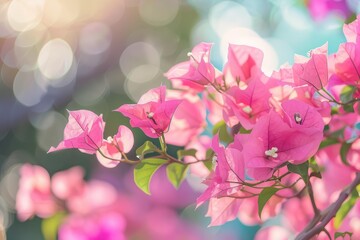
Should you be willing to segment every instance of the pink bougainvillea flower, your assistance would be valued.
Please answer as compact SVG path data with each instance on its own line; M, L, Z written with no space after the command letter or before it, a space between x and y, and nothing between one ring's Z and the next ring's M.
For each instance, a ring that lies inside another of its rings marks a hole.
M321 89L327 85L328 79L328 74L327 51L328 46L325 43L324 45L311 51L310 54L310 58L305 57L297 55L295 57L295 62L293 68L294 81L297 86L305 85L306 84L312 87L317 91Z
M343 29L343 31L347 41L348 42L356 43L357 41L358 36L360 36L360 15L358 15L356 20L352 22L349 24L344 24Z
M56 211L60 209L56 203L54 198L51 192L50 183L50 177L47 171L43 168L39 166L27 164L24 164L20 169L20 174L19 189L16 196L16 207L17 213L19 220L23 221L27 220L33 216L36 215L43 218L47 218L53 215Z
M351 16L351 11L348 4L348 1L344 0L310 0L308 1L307 2L308 8L313 19L317 21L323 20L323 19L331 13L335 14L339 17L340 17L344 20Z
M51 179L51 189L53 193L58 199L65 200L69 199L82 193L84 189L86 184L84 180L83 181L84 174L84 170L80 167L76 166L64 171L61 171L54 174Z
M176 65L171 68L165 75L173 84L173 87L178 88L189 88L200 92L203 88L203 86L214 82L218 73L218 72L210 62L210 51L213 43L208 43L202 42L193 48L192 52L188 54L190 58L189 61L183 62Z
M358 43L351 42L340 44L338 51L333 55L334 59L334 70L336 75L346 84L352 85L360 88L359 78L360 80L360 38L357 39Z
M166 89L165 85L160 87L156 88L149 91L142 96L137 104L127 104L123 105L115 110L121 113L125 116L130 118L130 123L132 127L139 127L147 136L152 138L156 138L168 131L170 123L175 111L181 102L181 100L165 100Z
M255 79L251 81L246 89L242 90L239 87L235 86L229 89L224 96L224 102L223 115L226 122L231 128L239 122L246 129L251 129L256 122L259 117L265 114L270 111L269 99L271 96L267 87L259 80Z
M247 141L242 144L244 148L243 152L249 176L257 180L265 180L271 177L275 168L288 161L295 164L300 164L315 154L323 137L323 130L324 124L320 114L308 104L295 100L288 100L282 104L284 111L284 119L278 114L272 111L267 115L259 119L249 136Z
M109 168L113 168L119 164L123 153L128 153L132 149L134 142L134 138L133 134L129 128L120 124L117 134L112 137L108 137L108 139L104 140L100 148L96 153L97 158L102 165Z
M240 141L236 141L236 143L226 148L220 145L219 139L219 135L215 135L212 141L212 148L216 155L217 163L214 171L204 182L208 187L204 193L197 199L197 205L199 206L211 198L219 195L223 196L226 195L230 195L237 192L237 191L240 186L238 182L245 179L244 161L242 157L241 150L241 145Z
M286 240L291 239L292 235L292 233L287 229L283 227L279 226L269 226L261 229L257 232L255 236L255 240L271 240L275 239L280 240Z
M90 154L94 154L102 144L104 128L105 128L105 123L102 118L102 115L99 116L92 112L87 110L79 110L77 111L69 111L69 119L64 131L64 140L56 147L51 147L48 152L58 151L63 149L78 148L82 152Z
M171 90L167 92L167 100L178 99L183 99L173 116L169 130L165 135L167 143L174 145L180 146L184 146L190 143L193 138L197 138L201 133L204 129L206 125L206 111L205 106L201 99L197 94L191 92L179 91L175 90Z
M260 49L256 48L250 46L242 45L229 44L228 51L228 61L224 68L224 73L229 71L233 79L237 82L248 82L254 74L254 72L260 71L263 59L263 53Z

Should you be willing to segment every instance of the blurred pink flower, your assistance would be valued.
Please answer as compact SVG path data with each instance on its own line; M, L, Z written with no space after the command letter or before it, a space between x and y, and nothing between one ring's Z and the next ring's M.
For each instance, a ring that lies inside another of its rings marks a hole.
M66 218L64 222L60 227L59 232L59 240L123 240L127 239L125 233L126 221L120 213L113 211L96 211L91 214L85 215L81 215L73 214Z
M55 212L59 210L59 206L57 205L53 196L51 192L51 188L50 177L46 170L41 167L36 165L24 164L20 169L20 175L19 188L16 197L16 207L18 218L19 220L23 221L27 220L33 216L36 215L40 217L45 218L52 216Z
M164 133L168 131L170 123L174 113L178 106L181 102L181 100L165 100L166 90L166 86L163 86L150 90L141 97L137 104L127 104L123 105L115 110L121 113L125 116L130 118L130 123L132 127L139 127L149 137L153 138L157 138Z
M55 148L52 146L48 152L58 151L59 150L73 148L78 148L82 152L90 154L94 154L98 150L102 143L105 124L102 118L102 115L99 116L92 112L87 110L80 110L76 111L69 111L69 120L65 128L64 133L64 140Z

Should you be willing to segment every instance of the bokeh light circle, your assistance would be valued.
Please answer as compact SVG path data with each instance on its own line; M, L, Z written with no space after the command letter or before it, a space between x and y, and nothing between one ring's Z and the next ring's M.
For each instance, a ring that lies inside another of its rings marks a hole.
M58 39L53 39L46 43L42 48L40 52L37 60L39 69L43 75L49 79L57 79L63 77L69 70L73 62L73 54L72 50L70 46L67 42L62 39L56 38Z
M112 39L111 31L109 27L103 23L99 22L92 22L94 23L90 23L83 28L80 33L79 41L80 49L84 52L90 55L96 55L101 53L107 50L109 47L111 43L111 37Z
M150 44L145 42L137 42L128 46L122 53L119 61L120 67L124 75L126 76L136 67L149 64L155 66L160 66L160 55L156 48Z
M148 23L155 26L163 26L168 24L173 21L177 14L179 9L179 1L177 0L142 0L139 5L139 13L143 20Z
M8 8L7 15L8 21L11 27L15 30L20 32L24 31L29 30L37 26L42 20L43 8L45 0L12 0Z
M45 91L36 83L33 72L31 71L27 71L21 70L16 74L13 86L13 91L16 98L20 103L26 106L33 106L39 103L40 102L42 97L45 93Z

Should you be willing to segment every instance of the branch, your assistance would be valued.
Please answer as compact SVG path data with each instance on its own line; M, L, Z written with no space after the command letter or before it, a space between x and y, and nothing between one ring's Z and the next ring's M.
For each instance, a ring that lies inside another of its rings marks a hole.
M314 226L310 228L307 227L297 236L295 240L307 240L320 233L336 214L339 209L343 203L348 197L351 193L360 183L360 173L356 173L356 176L353 182L346 188L341 192L338 199L327 208L323 211L320 214L321 217L317 220L315 226L313 221L310 223Z

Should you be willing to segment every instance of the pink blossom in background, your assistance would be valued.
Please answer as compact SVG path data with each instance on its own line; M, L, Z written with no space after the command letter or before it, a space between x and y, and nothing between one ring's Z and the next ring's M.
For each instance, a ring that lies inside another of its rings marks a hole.
M334 14L344 19L345 20L349 17L351 16L351 11L348 6L347 0L311 0L307 1L308 8L313 19L317 21L323 20L324 18L330 14Z
M56 147L51 147L48 152L58 151L59 150L73 148L78 148L82 152L90 154L94 154L102 144L104 128L105 128L105 123L102 118L102 115L99 116L92 112L87 110L80 110L76 111L69 111L69 119L64 131L64 140Z
M84 180L83 181L84 175L84 170L80 167L76 166L71 168L67 170L61 171L54 174L51 179L51 189L53 194L59 199L63 200L67 200L82 194L86 186L86 184Z
M173 116L169 130L165 135L166 141L167 143L178 146L184 146L188 144L200 134L203 132L206 126L206 111L205 106L201 99L197 94L183 91L169 90L167 93L167 100L175 99L182 99L182 101L179 105Z
M275 240L273 239L280 240L287 240L291 238L292 236L291 232L290 232L285 228L281 226L268 226L270 227L265 227L260 230L256 233L255 240Z
M327 48L329 47L325 44L318 48L314 49L310 51L310 57L308 58L302 56L296 55L295 58L295 62L293 66L294 81L298 87L306 84L312 87L316 90L319 90L326 86L328 81L328 75L327 52Z
M127 238L125 235L126 221L123 216L119 213L113 211L109 211L105 212L100 211L89 215L81 215L73 214L66 218L64 222L60 227L59 232L59 240L126 240Z
M202 42L193 48L192 52L189 55L189 61L182 62L172 67L165 75L172 83L174 88L187 89L189 88L196 91L200 91L203 90L203 86L215 81L217 72L218 72L210 62L210 51L213 44Z
M100 163L104 166L108 168L113 168L119 164L123 153L128 153L132 148L134 144L134 137L132 132L127 126L120 125L117 133L113 137L109 137L105 140L103 140L102 145L96 153L97 158ZM111 160L115 158L117 160Z
M227 62L224 67L224 72L226 76L226 79L232 79L232 83L227 81L227 85L231 87L232 86L240 84L235 84L241 82L246 83L261 71L261 67L263 59L263 52L259 49L251 46L241 45L229 44Z
M51 188L50 177L48 173L45 169L40 166L27 164L24 164L20 169L20 175L19 188L16 197L16 208L18 219L22 221L26 221L27 220L35 215L44 218L50 217L59 210L60 207L57 204L51 192Z
M193 139L186 147L186 149L197 149L196 156L199 160L206 159L206 150L210 148L212 140L209 136L204 135ZM198 162L200 163L191 164L189 167L190 169L190 173L195 175L201 178L205 178L209 175L210 171L202 162ZM186 162L194 162L195 158L188 156L184 158L185 163Z
M164 133L168 131L171 120L177 108L181 102L181 100L165 100L166 90L166 86L162 86L157 88L150 90L141 97L137 104L125 104L115 110L121 113L125 116L130 118L130 123L132 127L138 127L149 137L153 138L157 138Z

